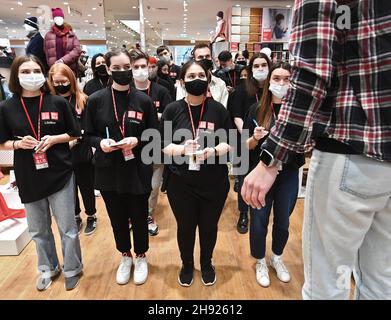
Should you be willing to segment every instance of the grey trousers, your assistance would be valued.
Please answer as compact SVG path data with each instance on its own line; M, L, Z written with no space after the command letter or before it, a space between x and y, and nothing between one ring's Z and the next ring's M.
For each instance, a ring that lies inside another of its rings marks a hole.
M74 174L63 189L48 197L35 202L25 204L29 232L36 245L36 249L38 257L38 270L43 276L48 278L53 276L59 265L54 239L51 226L52 222L51 217L51 211L57 224L61 239L62 250L64 263L63 267L64 277L70 277L75 276L81 272L83 268L80 245L78 234L78 230L74 216L75 196L75 189Z
M303 233L303 250L305 283L302 292L304 299L349 299L351 288L351 275L353 274L356 284L355 299L391 299L391 163L377 161L360 155L343 155L321 152L315 149L311 161L307 183L307 192L305 202Z

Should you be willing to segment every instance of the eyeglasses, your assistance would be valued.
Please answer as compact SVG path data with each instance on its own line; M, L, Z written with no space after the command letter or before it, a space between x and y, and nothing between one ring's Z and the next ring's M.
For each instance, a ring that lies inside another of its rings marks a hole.
M66 86L70 84L70 82L68 81L61 82L53 81L53 85L56 86L61 86L59 85Z

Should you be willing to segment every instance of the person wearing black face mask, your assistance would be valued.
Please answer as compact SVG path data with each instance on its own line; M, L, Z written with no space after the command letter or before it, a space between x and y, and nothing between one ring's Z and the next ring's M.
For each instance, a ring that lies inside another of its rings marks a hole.
M247 66L247 61L242 52L238 52L237 54L236 52L234 63L235 61L235 64L241 65L245 67Z
M163 185L166 189L169 202L177 222L177 238L183 265L178 280L181 286L189 286L193 283L194 263L193 253L197 226L198 226L201 251L200 257L202 282L207 286L213 285L216 280L215 268L212 264L212 257L217 237L217 225L226 200L229 189L228 172L227 165L223 163L220 164L221 156L226 156L230 149L227 138L231 123L229 114L222 104L210 98L206 97L208 85L210 80L208 71L202 63L192 60L183 66L181 76L181 84L186 87L187 94L186 98L169 104L163 113L160 125L163 146L163 151L166 155L176 157L187 162L183 164L175 161L171 164L166 166ZM164 130L167 125L172 126L172 130ZM185 138L178 131L187 133ZM227 135L221 134L217 135L216 130Z
M105 58L108 71L113 81L112 85L93 94L88 99L85 118L85 129L88 139L96 150L94 155L95 165L95 187L101 192L111 222L117 250L123 255L116 275L117 284L123 285L129 282L132 264L135 263L134 274L134 283L138 285L144 284L148 276L148 267L146 253L149 248L148 219L148 200L151 192L152 166L144 164L141 158L141 152L146 142L141 141L141 136L144 130L158 127L157 113L151 99L144 93L130 87L132 76L131 66L133 59L126 49L117 49L106 53ZM134 249L136 256L133 261L131 250L132 246L129 229L129 219L131 219L132 225Z
M220 64L220 69L214 75L218 77L225 81L228 90L231 94L233 92L239 83L239 74L241 70L244 66L237 64L233 63L232 58L232 54L228 51L223 51L218 55L218 59Z
M165 60L161 59L157 61L157 78L158 78L157 82L168 89L173 100L175 100L176 94L176 90L174 81L173 81L169 75L169 65Z
M221 79L217 77L213 76L211 72L213 68L213 63L210 48L208 44L202 43L195 46L192 51L192 56L195 61L198 61L203 64L203 65L208 72L211 78L210 83L208 87L207 97L212 97L216 101L222 103L226 108L227 104L229 95L225 82ZM180 90L182 89L178 87L176 100L182 99L186 94L185 90Z
M94 167L92 163L92 148L84 135L69 143L72 154L72 160L75 176L76 187L75 190L75 218L78 228L79 234L83 224L80 216L81 212L78 189L80 189L80 193L82 197L87 217L87 223L84 231L85 235L90 235L94 233L97 225L96 210L96 205L94 191ZM87 97L78 86L76 78L70 68L64 64L55 64L50 68L48 82L51 93L64 97L72 106L75 112L76 118L84 134L84 127L83 122L85 113L84 111Z
M93 79L89 80L84 87L84 92L88 97L95 92L107 87L109 84L109 76L107 72L106 65L103 54L99 53L92 57L91 63L91 67L93 71Z

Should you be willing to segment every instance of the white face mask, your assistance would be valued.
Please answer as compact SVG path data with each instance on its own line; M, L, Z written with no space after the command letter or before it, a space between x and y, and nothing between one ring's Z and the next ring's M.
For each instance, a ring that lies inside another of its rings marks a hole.
M262 81L266 80L267 77L269 72L266 68L265 70L253 70L253 75L254 79L256 79L258 81Z
M269 89L269 91L271 91L273 95L279 99L283 99L286 95L288 91L289 87L288 85L283 85L275 84L271 83Z
M58 26L62 26L64 23L64 18L62 17L56 17L53 19L55 24Z
M145 82L148 78L149 76L148 69L140 69L142 68L135 70L132 71L134 79L140 82Z
M41 73L39 74L23 74L19 75L19 81L22 88L28 91L36 91L40 89L42 87L46 80L43 74Z
M30 32L36 30L37 30L37 29L29 25L25 24L24 23L24 27L26 31L26 32Z

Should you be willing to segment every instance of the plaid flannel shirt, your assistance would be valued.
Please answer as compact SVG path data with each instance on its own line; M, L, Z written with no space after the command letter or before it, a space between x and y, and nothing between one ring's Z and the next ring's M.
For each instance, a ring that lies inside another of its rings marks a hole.
M287 162L293 153L302 153L312 150L316 137L325 136L350 145L355 151L372 158L383 161L391 161L391 0L324 0L320 1L310 0L296 0L295 4L290 47L294 60L291 82L292 86L282 106L276 123L263 147L274 155L276 159ZM348 4L351 10L351 28L347 30L337 29L337 22L340 17L337 13L337 7L342 4Z

